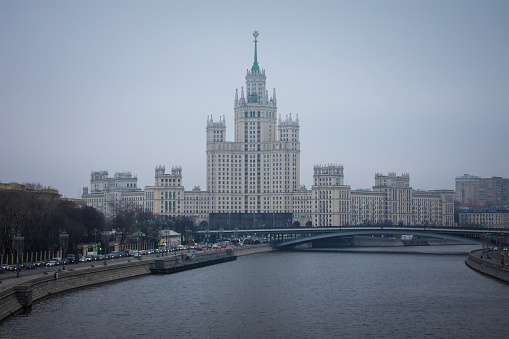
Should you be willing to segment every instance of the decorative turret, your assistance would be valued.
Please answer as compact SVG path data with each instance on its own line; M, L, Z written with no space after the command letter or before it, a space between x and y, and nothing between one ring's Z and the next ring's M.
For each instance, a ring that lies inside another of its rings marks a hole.
M165 173L165 166L157 166L155 170L155 187L182 187L182 166L173 166L171 170L171 174Z
M163 165L159 165L161 166L156 166L155 171L155 178L157 179L158 176L164 176L165 172L165 166Z
M219 117L219 121L214 122L212 115L207 118L207 125L206 129L207 133L207 143L220 142L226 141L226 123L224 115Z
M278 107L277 106L276 91L274 87L273 89L273 95L271 99L271 103L274 107Z
M279 140L282 141L286 141L299 142L299 125L298 114L296 120L292 119L291 113L283 121L280 114L278 120Z
M404 173L400 176L397 175L396 172L388 172L388 175L384 175L383 173L378 173L378 171L375 175L375 187L404 187L406 188L410 187L409 183L410 179L409 173Z
M314 180L314 186L328 186L343 185L343 180L344 176L343 171L343 165L339 164L329 164L325 165L314 165L314 172L313 176Z
M298 116L297 114L296 119L292 119L291 112L288 117L288 115L287 115L285 120L283 120L281 119L281 115L279 115L279 122L278 120L279 127L299 127L299 121Z

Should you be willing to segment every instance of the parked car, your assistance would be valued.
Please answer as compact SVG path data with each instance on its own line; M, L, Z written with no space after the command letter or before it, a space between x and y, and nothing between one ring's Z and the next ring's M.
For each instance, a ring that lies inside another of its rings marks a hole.
M21 268L19 266L18 264L12 264L8 266L7 269L7 270L12 271L16 271Z
M49 260L48 263L47 261L45 266L48 267L53 267L57 265L57 262L54 260Z
M34 265L37 267L41 267L45 266L46 262L45 260L42 260L34 262Z
M59 257L55 257L51 259L51 261L55 261L55 265L60 265L60 264L62 260L63 259Z
M75 255L73 254L68 254L66 257L67 261L68 260L70 264L77 263L77 260Z
M22 267L25 269L35 269L36 267L34 263L30 262L26 262L22 264Z

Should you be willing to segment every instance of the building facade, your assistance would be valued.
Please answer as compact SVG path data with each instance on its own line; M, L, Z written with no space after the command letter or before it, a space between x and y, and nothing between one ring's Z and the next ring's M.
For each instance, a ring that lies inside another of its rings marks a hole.
M472 210L460 212L459 215L459 225L467 227L470 226L478 226L486 228L509 228L509 211L505 210L487 209L472 209Z
M509 204L509 179L500 177L484 178L467 174L464 175L455 179L455 186L456 194L455 198L463 207L478 208L501 207L507 207Z
M116 172L112 178L110 178L107 171L95 171L91 173L90 192L87 186L83 188L82 198L87 205L95 208L103 213L108 218L114 217L116 207L132 204L145 209L145 193L142 189L138 188L137 177L128 172Z
M236 228L267 227L332 226L378 224L390 224L419 225L434 222L441 225L453 226L453 190L434 191L413 195L408 173L398 176L394 173L375 175L375 183L372 190L356 191L344 184L343 166L338 164L314 165L313 184L310 190L300 184L300 128L298 115L289 114L282 117L277 111L277 101L275 88L270 96L267 88L265 71L259 67L257 57L257 34L255 30L254 62L246 73L244 86L236 90L234 100L234 141L228 141L226 135L226 118L208 116L206 124L206 191L197 186L188 192L182 185L182 168L177 166L167 173L164 166L155 167L155 185L146 187L144 192L138 192L134 181L115 181L115 187L123 187L136 190L132 191L112 190L112 183L104 179L104 172L92 172L91 193L84 192L83 198L91 205L108 214L108 202L122 200L130 194L144 199L143 207L159 218L190 217L202 227L231 229Z

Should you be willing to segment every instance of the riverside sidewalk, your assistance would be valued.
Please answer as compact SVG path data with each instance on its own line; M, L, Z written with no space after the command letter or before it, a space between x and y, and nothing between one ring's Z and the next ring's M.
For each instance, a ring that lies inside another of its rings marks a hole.
M105 266L103 261L96 261L98 262L93 262L74 264L67 264L65 270L62 270L62 268L47 270L44 268L36 268L39 272L35 273L34 271L20 271L20 275L18 279L17 272L4 272L0 277L0 292L8 289L17 285L23 284L28 282L37 278L54 276L56 272L57 273L69 271L76 271L93 268L95 267L98 268ZM107 261L107 265L110 266L126 263L127 259L119 262ZM140 260L151 260L155 258L155 257L148 256ZM138 259L131 259L129 260L138 262Z

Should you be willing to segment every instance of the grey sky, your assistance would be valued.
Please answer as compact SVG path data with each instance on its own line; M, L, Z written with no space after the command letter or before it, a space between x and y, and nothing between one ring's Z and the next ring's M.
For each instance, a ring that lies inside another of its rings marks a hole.
M182 165L186 190L198 184L205 190L205 128L208 115L227 117L227 140L233 141L233 104L235 89L245 85L245 72L253 63L253 30L259 30L258 63L267 73L267 88L276 88L279 115L299 114L301 129L301 183L311 188L313 164L342 163L345 168L345 182L354 189L372 187L375 172L410 172L412 187L425 189L454 188L454 178L465 173L509 177L509 66L509 1L435 1L259 1L255 2L229 1L0 1L0 182L37 182L59 189L66 197L80 197L82 186L88 186L92 170L129 171L137 175L140 187L153 185L155 165Z

